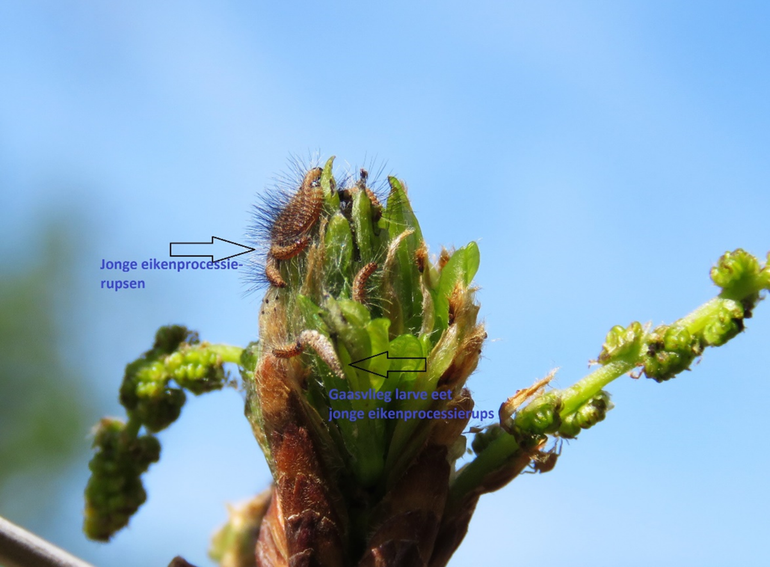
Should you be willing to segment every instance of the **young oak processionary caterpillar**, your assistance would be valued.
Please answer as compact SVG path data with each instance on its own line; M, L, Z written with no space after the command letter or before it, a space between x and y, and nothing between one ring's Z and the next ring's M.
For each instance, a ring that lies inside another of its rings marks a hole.
M280 273L278 261L288 260L297 256L306 248L310 240L310 233L318 219L323 206L323 197L320 180L322 170L318 168L312 168L306 173L298 191L292 196L290 200L279 208L273 218L265 221L271 225L269 230L270 246L265 265L265 275L270 284L277 287L285 287L286 283ZM267 217L271 216L268 211Z

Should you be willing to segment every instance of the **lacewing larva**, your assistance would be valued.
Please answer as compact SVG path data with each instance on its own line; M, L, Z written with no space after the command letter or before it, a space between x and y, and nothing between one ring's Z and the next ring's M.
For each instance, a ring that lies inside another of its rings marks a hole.
M323 362L340 378L345 380L345 376L339 359L330 341L327 337L315 330L306 330L301 332L296 341L280 347L273 348L272 353L275 357L285 359L301 355L307 347L312 348Z

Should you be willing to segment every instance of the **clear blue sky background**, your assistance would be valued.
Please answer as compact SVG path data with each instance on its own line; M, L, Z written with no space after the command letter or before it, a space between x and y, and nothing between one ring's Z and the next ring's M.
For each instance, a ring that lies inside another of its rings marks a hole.
M119 414L116 396L124 365L147 348L158 325L177 322L196 328L206 340L244 344L257 336L257 302L235 274L149 274L147 290L117 293L99 290L101 260L163 257L171 240L243 239L254 199L286 167L288 155L319 151L355 166L375 156L407 183L430 248L478 241L483 258L477 281L490 340L471 386L479 408L496 410L502 400L558 365L558 386L567 386L584 374L610 326L638 320L655 324L678 318L716 293L707 272L722 252L741 246L763 256L770 248L770 4L763 2L488 2L206 2L9 1L0 3L0 258L9 265L33 254L41 218L70 215L78 219L82 253L77 260L79 316L71 322L70 359L91 382L100 414ZM482 499L465 542L451 565L765 565L770 502L766 448L770 306L760 305L745 334L669 384L624 378L612 386L616 407L606 421L568 445L552 474L522 477L500 492ZM265 488L270 476L243 416L240 394L230 390L191 401L179 422L161 435L163 458L145 477L150 501L108 546L89 542L79 533L87 454L65 479L57 501L21 502L5 494L0 514L31 506L25 524L98 566L165 565L177 553L204 567L210 532L225 519L225 502L241 500Z

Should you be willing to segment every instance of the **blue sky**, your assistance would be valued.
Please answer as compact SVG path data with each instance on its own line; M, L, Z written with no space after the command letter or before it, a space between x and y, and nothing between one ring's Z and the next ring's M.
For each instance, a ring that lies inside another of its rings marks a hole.
M269 3L252 1L118 2L37 1L0 4L0 259L9 265L26 261L43 218L68 215L78 220L83 253L77 260L79 312L69 357L91 382L102 414L120 413L115 397L124 365L147 348L158 325L184 322L210 341L243 344L257 337L257 301L235 274L153 274L145 291L118 293L99 290L101 259L141 259L163 256L170 241L244 238L255 198L286 168L289 156L318 152L354 167L375 158L406 182L431 250L478 241L483 259L476 281L490 338L480 369L470 382L478 407L496 409L504 398L559 366L558 386L567 386L584 374L610 326L638 320L658 324L680 317L715 294L707 271L723 252L740 246L763 257L770 248L770 60L770 5L763 2L407 2ZM611 387L616 407L606 421L566 446L557 468L546 476L527 476L481 501L468 536L451 565L503 564L682 565L763 564L770 497L764 473L770 464L763 442L770 308L760 304L745 334L669 384L622 379ZM265 487L270 476L242 414L241 397L234 390L193 400L179 422L161 435L164 457L147 475L149 502L112 544L88 543L79 532L86 462L64 479L60 500L44 506L55 522L29 520L31 527L97 565L164 565L177 553L202 567L211 530L225 519L224 502L241 500Z

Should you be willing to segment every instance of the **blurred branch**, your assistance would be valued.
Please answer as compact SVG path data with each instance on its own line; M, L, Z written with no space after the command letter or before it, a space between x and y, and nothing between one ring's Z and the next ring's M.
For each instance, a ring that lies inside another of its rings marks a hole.
M47 541L0 517L0 562L5 567L93 567L93 566L71 555L65 551Z

